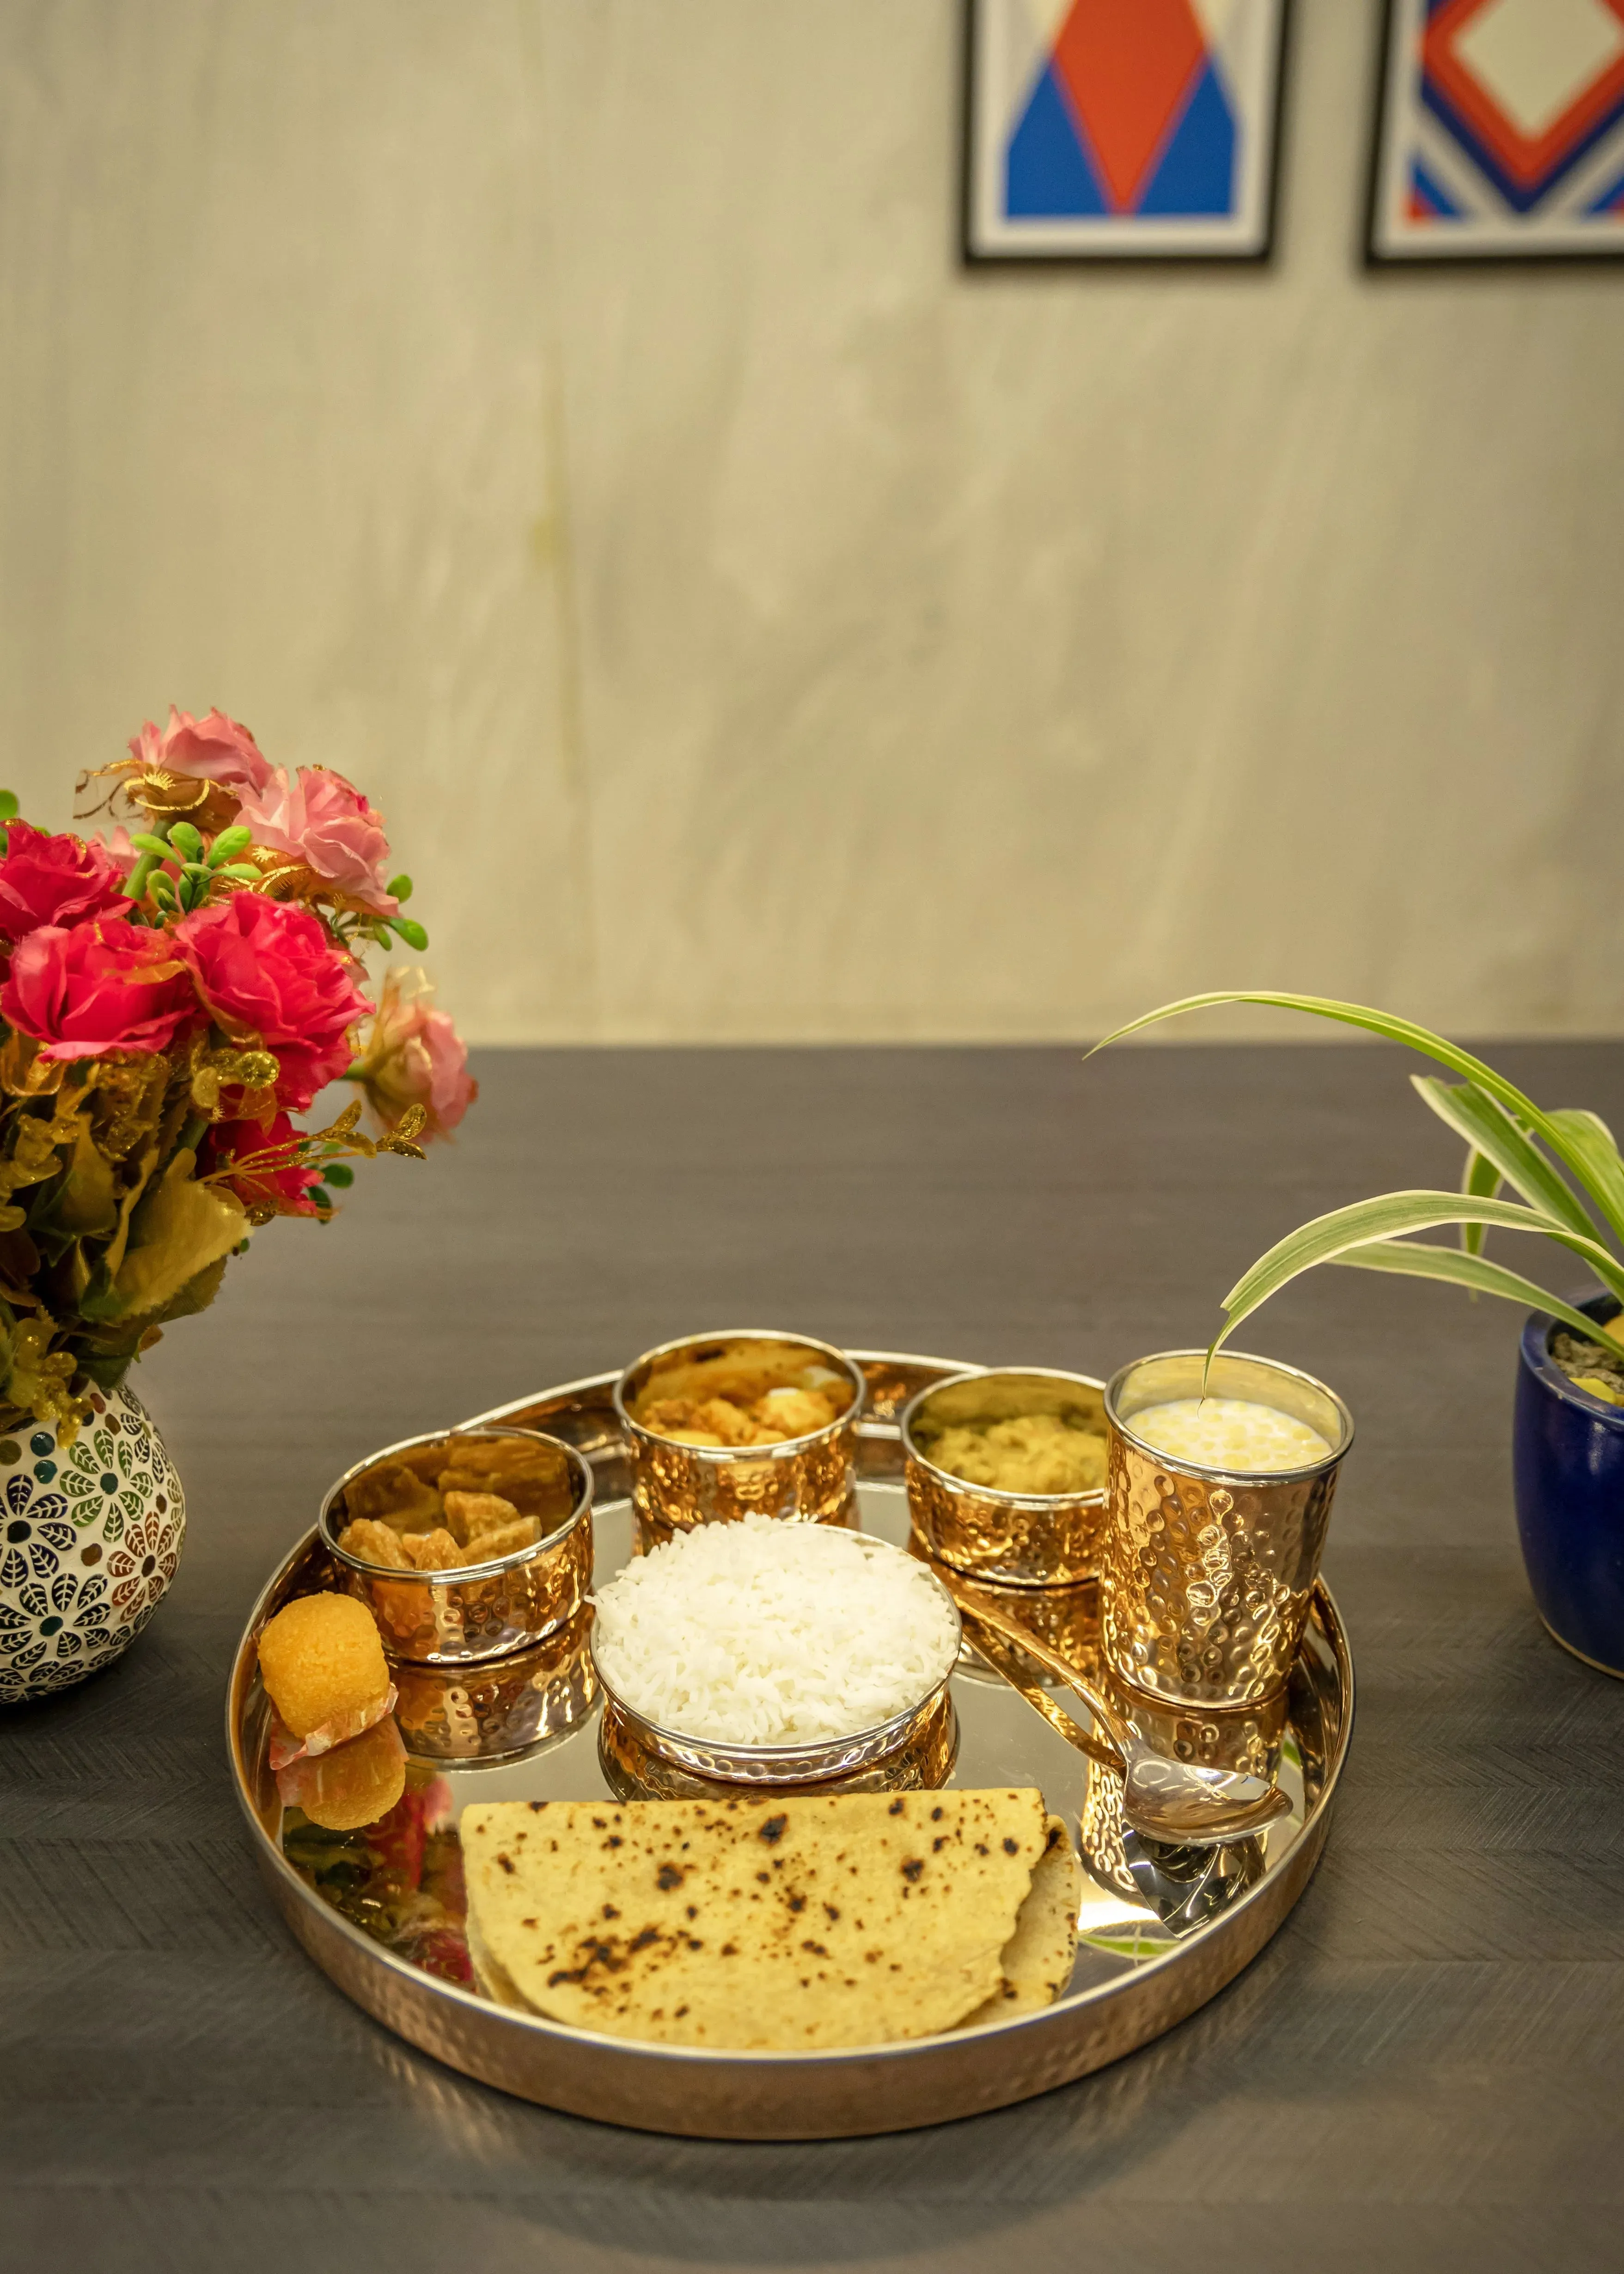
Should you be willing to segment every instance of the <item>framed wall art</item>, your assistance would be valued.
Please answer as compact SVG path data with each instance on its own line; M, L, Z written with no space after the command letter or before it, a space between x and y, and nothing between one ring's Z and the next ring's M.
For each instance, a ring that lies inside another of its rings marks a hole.
M962 250L970 263L1175 260L1264 260L1272 248L1288 0L966 0Z
M1624 0L1389 0L1380 79L1366 249L1373 264L1624 257Z

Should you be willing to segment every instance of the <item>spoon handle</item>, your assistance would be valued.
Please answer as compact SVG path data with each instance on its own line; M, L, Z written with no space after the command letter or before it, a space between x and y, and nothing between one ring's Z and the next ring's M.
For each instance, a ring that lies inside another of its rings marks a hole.
M1087 1735L1070 1715L1066 1714L1041 1686L1022 1677L1004 1645L981 1620L978 1613L961 1613L967 1638L983 1660L1056 1729L1062 1737L1077 1751L1120 1776L1124 1773L1124 1762L1116 1751Z
M1110 1706L1075 1668L1045 1642L952 1583L939 1567L934 1567L963 1617L977 1622L998 1638L1036 1660L1081 1699L1124 1763L1134 1741L1132 1732Z

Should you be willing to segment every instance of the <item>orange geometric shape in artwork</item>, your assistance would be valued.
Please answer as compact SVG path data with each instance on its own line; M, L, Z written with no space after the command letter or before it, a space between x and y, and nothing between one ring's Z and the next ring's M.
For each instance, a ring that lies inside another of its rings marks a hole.
M1206 59L1207 48L1188 0L1075 0L1053 49L1055 66L1096 157L1114 210L1131 211Z

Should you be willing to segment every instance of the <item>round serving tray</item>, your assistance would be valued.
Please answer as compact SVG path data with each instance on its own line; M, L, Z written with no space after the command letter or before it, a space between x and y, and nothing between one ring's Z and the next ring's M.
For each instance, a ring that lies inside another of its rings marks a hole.
M270 1716L256 1673L258 1631L283 1601L327 1580L326 1555L312 1528L282 1563L255 1605L236 1655L228 1697L228 1740L233 1777L268 1888L301 1945L340 1988L387 2028L456 2069L518 2096L583 2116L654 2131L713 2138L785 2139L853 2136L913 2128L1006 2105L1081 2076L1150 2041L1210 1999L1256 1955L1294 1905L1318 1862L1353 1724L1353 1670L1341 1618L1322 1583L1292 1675L1280 1777L1294 1807L1259 1839L1225 1849L1158 1851L1124 1834L1110 1774L1092 1766L1004 1684L966 1658L951 1683L959 1750L950 1782L966 1788L1035 1783L1077 1836L1086 1868L1076 1966L1069 1990L1050 2007L1011 2021L904 2043L814 2054L717 2052L643 2044L590 2033L496 2004L459 1981L455 1873L441 1873L434 1932L359 1894L339 1840L331 1868L307 1841L283 1851L283 1811L266 1758ZM472 1799L588 1799L609 1793L590 1672L553 1647L519 1692L534 1708L530 1721L500 1724L540 1739L497 1759L422 1758L455 1813ZM475 1418L545 1429L580 1449L595 1471L598 1578L605 1579L631 1553L632 1528L624 1450L607 1374L568 1384ZM911 1395L965 1361L856 1352L870 1388L860 1450L861 1525L900 1544L908 1537L896 1416ZM500 1668L463 1669L456 1711L478 1733L478 1675L500 1677Z

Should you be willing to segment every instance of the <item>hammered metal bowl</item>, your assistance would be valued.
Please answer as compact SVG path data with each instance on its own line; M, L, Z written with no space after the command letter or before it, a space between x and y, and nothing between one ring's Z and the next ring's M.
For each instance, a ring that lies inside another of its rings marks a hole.
M844 1352L810 1337L769 1329L740 1329L680 1338L646 1352L625 1371L615 1386L613 1402L629 1449L633 1501L646 1545L705 1522L738 1520L753 1512L790 1520L848 1524L854 1510L858 1427L868 1388L863 1373ZM733 1355L753 1343L790 1350L843 1377L851 1386L851 1402L839 1418L821 1430L774 1444L741 1448L695 1446L660 1434L639 1423L631 1411L656 1375Z
M590 1710L598 1696L597 1678L588 1647L591 1606L583 1604L572 1621L535 1645L495 1660L444 1666L402 1662L395 1667L398 1694L395 1717L410 1754L420 1758L467 1762L503 1760L528 1751L577 1725Z
M940 1788L952 1774L959 1751L959 1726L951 1694L942 1694L934 1710L915 1723L900 1744L879 1759L838 1776L782 1788L786 1793L898 1792ZM605 1781L616 1796L623 1800L718 1797L737 1790L736 1782L701 1775L657 1754L618 1706L606 1702L600 1723L598 1756Z
M959 1423L1018 1419L1034 1413L1078 1413L1105 1433L1104 1386L1093 1378L1051 1369L1012 1368L969 1371L923 1389L911 1400L900 1418L906 1488L913 1524L929 1552L961 1574L1015 1587L1070 1586L1097 1576L1106 1517L1107 1487L1056 1495L1022 1494L972 1484L935 1464L929 1450L936 1431Z
M798 1744L764 1746L742 1744L666 1729L643 1714L619 1691L598 1659L595 1632L590 1643L598 1685L632 1743L643 1753L678 1770L728 1785L778 1786L825 1782L868 1767L921 1740L944 1702L957 1660L962 1632L958 1609L941 1582L927 1570L927 1575L951 1615L955 1642L942 1675L920 1698L881 1723L841 1736ZM898 1552L882 1542L871 1542L873 1550L889 1555Z
M579 1452L559 1440L523 1427L493 1427L430 1432L382 1449L347 1471L323 1500L318 1521L318 1534L333 1556L345 1589L368 1605L390 1658L428 1665L471 1664L499 1659L544 1639L575 1619L587 1596L592 1565L592 1472ZM337 1539L348 1517L346 1491L356 1480L382 1462L415 1449L476 1438L516 1438L547 1446L563 1457L574 1489L566 1519L537 1542L491 1561L442 1573L404 1572L367 1562L341 1548Z

